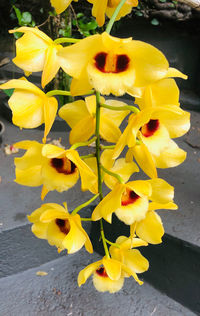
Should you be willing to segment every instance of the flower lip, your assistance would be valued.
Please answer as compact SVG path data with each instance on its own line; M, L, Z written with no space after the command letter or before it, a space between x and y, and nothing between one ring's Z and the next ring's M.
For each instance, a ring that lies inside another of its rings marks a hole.
M50 163L53 168L55 168L58 173L62 173L66 175L68 175L74 173L77 167L76 166L72 161L65 157L63 158L52 158Z
M102 267L98 268L95 272L100 276L103 277L108 277L108 276L104 267Z
M69 233L70 229L70 225L69 220L65 220L57 218L56 218L55 222L56 224L59 228L61 232L67 235Z
M160 124L158 119L151 119L148 123L143 126L142 125L141 131L143 135L143 136L148 137L152 136L158 129Z
M122 206L126 206L133 203L139 199L141 197L134 192L134 191L127 188L126 187L126 191L125 191L122 196L121 203Z
M104 52L100 52L94 57L95 63L96 68L100 71L104 73L120 73L127 70L129 63L130 59L129 58L126 54L121 54L119 55L115 54L111 54Z

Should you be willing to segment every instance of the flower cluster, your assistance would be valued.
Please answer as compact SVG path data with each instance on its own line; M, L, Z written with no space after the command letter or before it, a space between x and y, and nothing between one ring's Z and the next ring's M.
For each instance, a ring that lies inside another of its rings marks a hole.
M69 254L76 252L84 246L89 253L93 252L92 244L82 225L85 220L99 221L101 237L106 255L100 260L91 264L82 270L78 276L78 285L82 286L92 274L95 288L99 291L114 293L122 288L125 278L132 276L138 284L143 284L136 274L147 271L150 263L136 248L161 243L164 232L162 221L156 210L174 210L178 208L174 201L174 188L164 180L158 177L157 169L174 167L182 163L186 157L185 151L180 148L173 139L184 135L190 127L190 114L182 110L179 103L179 90L173 77L179 77L184 79L188 77L174 68L170 68L168 62L163 53L151 45L131 38L122 39L109 35L110 23L107 31L79 40L71 39L72 44L65 47L52 40L38 28L24 27L14 30L25 34L16 42L16 56L12 61L28 75L32 72L42 71L41 84L43 88L55 77L60 67L72 78L70 91L53 90L46 93L23 77L11 80L0 86L1 89L15 89L8 103L13 113L13 123L21 128L35 128L44 123L44 137L41 143L31 140L20 141L14 146L25 151L24 155L15 159L16 183L27 186L42 186L42 201L48 192L53 190L64 192L75 186L80 176L82 191L88 190L93 194L90 200L85 202L69 212L65 201L64 207L55 203L43 204L27 217L32 224L32 232L39 238L46 239L50 245L56 246L59 252L67 248ZM58 104L55 95L59 94L85 97L64 105L59 109L58 114L71 128L69 139L71 147L66 149L45 142L57 114ZM117 19L130 12L132 8L137 5L137 0L105 0L101 1L87 0L93 5L92 12L100 26L104 24L105 14L109 17L113 15ZM115 242L106 239L103 224L104 220L111 224L113 213L125 225L130 227L130 236L119 236ZM82 218L77 212L99 197L100 201L88 218ZM137 106L129 105L123 101L102 97L112 94L119 97L126 93L131 96ZM61 13L72 1L51 0L51 4L55 7L57 13ZM92 152L85 156L80 156L77 148L91 145ZM142 180L133 180L134 173L138 173L141 168L147 177ZM104 197L102 187L103 182L110 191ZM124 130L119 129L126 123Z

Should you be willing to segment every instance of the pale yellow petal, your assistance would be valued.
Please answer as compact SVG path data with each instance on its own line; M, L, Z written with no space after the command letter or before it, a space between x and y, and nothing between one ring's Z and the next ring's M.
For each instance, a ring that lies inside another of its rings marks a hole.
M154 178L156 179L147 180L147 182L151 185L152 189L152 193L150 197L151 200L155 202L162 203L164 204L172 201L174 196L174 187L172 186L164 180L160 178Z
M58 112L60 117L66 121L68 125L72 128L81 120L85 117L89 115L89 112L86 106L86 103L82 100L78 100L71 103L68 103L60 108L59 112Z
M69 140L70 140L70 144L72 144L80 142L84 142L86 141L94 134L95 130L95 122L94 118L89 115L84 117L74 126L73 125L72 131L71 129Z
M46 98L44 101L44 119L45 125L44 138L44 142L46 142L46 138L51 129L52 126L56 117L56 115L58 107L58 103L56 99L57 98L52 97L50 98Z

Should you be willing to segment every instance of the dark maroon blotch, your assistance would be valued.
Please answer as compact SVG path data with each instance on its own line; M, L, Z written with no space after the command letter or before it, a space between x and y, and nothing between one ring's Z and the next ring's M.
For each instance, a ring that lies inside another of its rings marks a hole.
M117 56L116 69L116 73L122 72L126 70L128 67L130 59L129 58L127 55L123 54L124 55L119 55Z

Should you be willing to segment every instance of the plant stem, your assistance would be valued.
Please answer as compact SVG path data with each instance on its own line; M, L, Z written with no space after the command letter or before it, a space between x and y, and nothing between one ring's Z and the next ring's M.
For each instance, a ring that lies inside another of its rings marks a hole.
M91 199L75 208L71 214L72 215L74 215L83 208L87 206L95 200L99 195L99 193L97 194L91 198Z
M101 165L102 170L108 174L116 178L120 183L124 183L123 179L117 174L110 171L103 166Z
M84 159L94 157L97 155L94 153L93 154L83 155L85 156L80 156L80 158L84 160Z
M116 243L110 242L109 240L105 239L107 243L115 247L120 248L120 246Z
M100 200L104 199L103 198L102 189L101 172L100 157L100 131L99 133L100 125L100 93L98 92L96 92L96 129L95 133L96 137L96 157L97 163L98 181L98 191L100 195Z
M100 219L101 234L101 236L105 252L106 257L109 258L110 258L110 257L107 245L106 240L104 233L103 225L103 221L104 220Z
M108 24L107 23L106 32L109 34L111 30L117 16L123 5L125 4L126 0L121 0L117 7L116 8Z
M60 95L71 96L71 95L70 91L60 90L52 90L48 92L47 91L46 96L51 97L55 95Z
M101 168L100 159L100 117L100 93L98 92L96 92L96 129L95 133L96 137L96 156L97 164L98 182L98 189L100 200L104 199L103 198L102 187ZM103 225L103 221L104 220L100 219L100 224L101 236L104 248L105 254L107 258L111 258L110 257L106 241L104 233Z
M101 145L101 149L103 150L104 149L114 149L116 145Z
M136 113L140 112L141 111L137 108L133 106L128 106L130 105L115 107L117 106L112 106L105 104L101 104L101 107L116 111L121 111L128 110L133 112Z
M95 142L96 138L96 136L92 138L86 142L80 142L76 143L69 148L71 149L75 149L79 147L87 146L94 142Z
M81 218L81 221L93 221L92 218Z
M80 41L80 39L70 38L58 38L55 40L54 41L55 44L66 43L76 43Z

